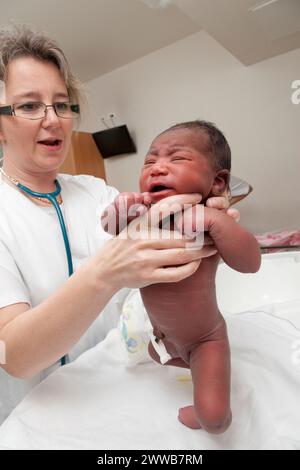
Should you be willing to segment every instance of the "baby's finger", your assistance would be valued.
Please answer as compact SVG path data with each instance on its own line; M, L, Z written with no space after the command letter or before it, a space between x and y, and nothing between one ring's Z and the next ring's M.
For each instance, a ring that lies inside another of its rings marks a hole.
M136 214L138 217L143 215L144 214L148 211L148 207L145 206L147 205L141 204L140 205L136 205L135 209L136 213Z
M143 194L141 193L136 192L132 193L133 202L137 204L139 203L143 203Z
M145 192L140 194L143 196L143 200L142 203L148 206L152 204L153 203L153 199L151 193L149 192Z

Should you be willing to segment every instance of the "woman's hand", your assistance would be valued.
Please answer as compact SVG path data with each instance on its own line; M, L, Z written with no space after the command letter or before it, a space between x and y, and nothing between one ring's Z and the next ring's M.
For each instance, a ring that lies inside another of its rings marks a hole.
M182 212L178 212L175 218L175 228L181 233L190 238L197 236L199 242L201 235L203 238L203 244L213 246L213 241L207 233L204 233L204 214L205 206L201 204L197 204ZM229 208L229 200L225 197L212 197L207 200L206 205L207 207L222 211L226 211L226 214L232 217L237 222L239 221L240 215L238 210Z
M185 205L191 206L196 204L201 200L201 196L196 194L182 194L166 198L151 206L147 213L135 219L115 238L107 242L105 246L92 260L99 283L104 281L115 289L116 291L123 287L139 288L150 284L164 282L177 282L193 274L198 268L202 258L213 255L217 251L211 247L197 248L188 246L189 240L172 231L160 229L159 224L161 220L171 214L182 210Z
M227 215L231 216L236 222L239 222L240 218L240 212L236 209L230 208L230 202L228 198L224 196L221 196L217 197L212 197L208 199L207 198L206 205L208 207L226 211Z
M218 197L212 197L208 199L207 198L206 205L207 207L226 211L226 214L233 218L237 223L240 221L240 212L236 209L230 207L230 202L227 196L220 196ZM212 239L209 235L205 234L204 237L204 245L206 246L208 245L215 248L215 247L214 243Z
M117 291L123 287L139 288L153 283L166 282L177 282L191 275L198 269L202 258L210 256L216 253L216 249L211 238L207 235L204 236L204 247L196 249L196 246L192 246L190 238L179 237L172 231L164 230L159 228L160 221L172 213L181 212L185 205L195 205L201 201L201 196L193 194L170 196L150 206L151 195L147 200L148 194L142 193L123 193L115 202L118 210L125 201L129 207L140 205L145 206L149 204L150 208L147 212L131 221L117 237L109 241L93 260L96 270L96 278L107 283ZM229 208L229 200L224 197L214 197L207 200L207 206L226 211L237 221L240 212Z

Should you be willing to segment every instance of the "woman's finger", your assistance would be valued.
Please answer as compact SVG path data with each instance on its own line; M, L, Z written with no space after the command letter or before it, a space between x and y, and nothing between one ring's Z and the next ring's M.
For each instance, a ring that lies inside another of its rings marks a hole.
M202 260L197 260L191 262L184 265L174 267L160 268L154 271L151 282L149 284L165 282L178 282L190 276L195 273L199 266Z
M188 206L190 207L200 202L202 198L200 194L193 193L191 194L181 194L170 196L161 200L155 204L153 204L146 214L143 215L139 220L133 221L140 225L141 229L143 227L157 226L158 228L160 221L172 214L177 213Z
M180 248L160 250L153 250L153 254L151 254L151 258L155 267L159 267L164 266L164 267L181 265L210 256L216 253L216 249L212 249L211 247L200 248L191 250L191 249Z
M226 214L230 216L237 222L241 221L240 220L240 213L237 209L231 208L229 208L226 213L228 213Z
M206 200L206 206L209 207L222 210L223 209L224 210L228 209L229 205L230 205L229 201L227 197L219 196L217 197L212 197Z

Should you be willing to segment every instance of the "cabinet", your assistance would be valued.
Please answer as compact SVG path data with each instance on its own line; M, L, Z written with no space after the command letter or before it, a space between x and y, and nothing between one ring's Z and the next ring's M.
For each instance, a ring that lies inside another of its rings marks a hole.
M91 134L86 132L76 132L74 131L72 135L72 143L65 161L61 166L59 170L60 173L67 173L72 175L85 174L91 175L105 179L105 172L104 161L95 143Z

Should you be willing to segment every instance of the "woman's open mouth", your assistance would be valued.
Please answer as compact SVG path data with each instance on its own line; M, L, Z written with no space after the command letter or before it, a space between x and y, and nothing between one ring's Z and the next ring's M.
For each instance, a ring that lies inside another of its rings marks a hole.
M62 140L58 139L46 139L44 140L38 141L38 144L43 146L43 147L49 151L57 151L61 149L62 147Z

